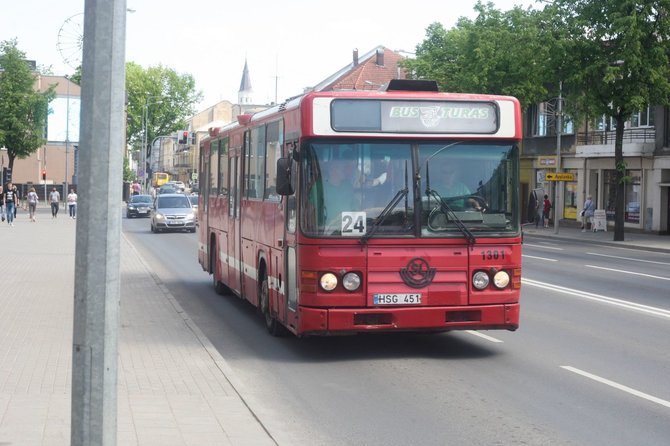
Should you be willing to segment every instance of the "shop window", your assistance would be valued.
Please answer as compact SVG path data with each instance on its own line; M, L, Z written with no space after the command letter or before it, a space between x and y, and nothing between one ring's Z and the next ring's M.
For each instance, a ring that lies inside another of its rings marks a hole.
M641 178L641 170L629 170L625 174L630 177L631 181L625 185L624 192L624 221L630 223L640 223L641 189L640 182ZM604 172L605 185L606 211L607 219L613 221L615 217L616 207L616 171L612 170L608 170Z

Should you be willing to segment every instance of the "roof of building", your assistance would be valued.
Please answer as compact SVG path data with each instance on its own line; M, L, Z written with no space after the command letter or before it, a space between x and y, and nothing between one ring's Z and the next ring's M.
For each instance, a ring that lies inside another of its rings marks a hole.
M314 86L311 90L316 91L345 90L377 90L386 86L391 79L406 79L405 70L399 66L399 62L406 58L399 53L380 45L369 52L359 57L357 48L353 50L352 62Z

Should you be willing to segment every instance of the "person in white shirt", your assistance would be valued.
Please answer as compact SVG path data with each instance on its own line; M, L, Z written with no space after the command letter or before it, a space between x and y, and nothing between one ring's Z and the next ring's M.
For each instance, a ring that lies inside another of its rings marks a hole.
M74 189L70 189L70 193L67 196L67 201L69 214L70 218L75 219L76 217L77 198L77 194L75 193Z

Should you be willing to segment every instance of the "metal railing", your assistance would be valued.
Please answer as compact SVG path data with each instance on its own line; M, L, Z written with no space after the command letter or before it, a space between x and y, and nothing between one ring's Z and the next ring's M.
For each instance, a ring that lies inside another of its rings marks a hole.
M583 132L579 132L577 135L577 145L600 145L615 144L616 130L605 131L597 130L599 131ZM655 140L655 128L642 128L624 129L623 142L626 143L653 143Z

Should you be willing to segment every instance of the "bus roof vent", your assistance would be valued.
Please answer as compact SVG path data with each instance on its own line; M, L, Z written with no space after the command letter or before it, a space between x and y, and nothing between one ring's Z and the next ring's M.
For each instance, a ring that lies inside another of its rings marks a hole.
M437 81L431 80L420 80L398 79L391 79L385 91L420 91L439 92L438 88Z

